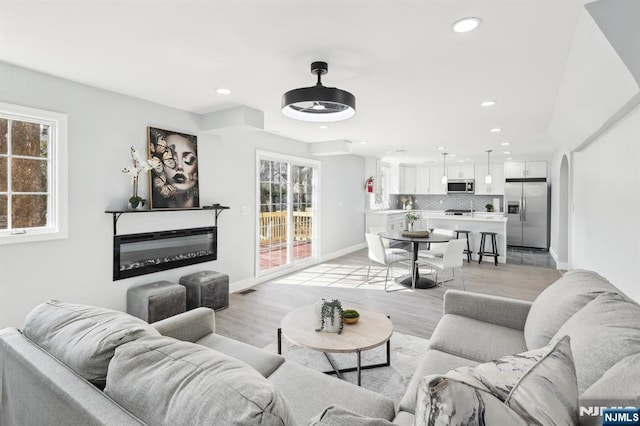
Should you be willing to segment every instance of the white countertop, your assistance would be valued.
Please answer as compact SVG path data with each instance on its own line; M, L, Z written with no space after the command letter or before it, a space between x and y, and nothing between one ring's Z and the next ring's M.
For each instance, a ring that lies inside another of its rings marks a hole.
M468 216L446 215L443 210L405 210L398 209L394 210L372 210L366 211L366 214L388 215L397 214L404 214L409 211L413 211L417 212L423 216L423 218L432 218L462 221L483 221L502 222L506 222L507 220L503 213L497 212L492 213L488 212L474 212L473 216Z
M448 215L443 216L431 217L429 219L445 220L460 221L473 221L494 222L507 222L508 217L500 216L492 216L478 217L466 216Z
M386 215L407 213L406 212L408 211L399 209L397 210L368 210L364 213L369 214Z
M399 214L404 214L410 211L414 211L421 214L430 215L444 215L444 210L405 210L397 209L395 210L368 210L364 212L367 214L378 214L382 215Z

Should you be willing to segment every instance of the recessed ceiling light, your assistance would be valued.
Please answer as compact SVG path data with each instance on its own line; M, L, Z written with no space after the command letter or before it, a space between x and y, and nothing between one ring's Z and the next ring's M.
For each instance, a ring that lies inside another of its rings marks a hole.
M508 146L511 144L508 142L504 142L500 144L503 146Z
M224 88L218 88L216 91L216 93L223 95L226 95L231 94L231 90Z
M479 104L483 107L489 107L494 106L497 102L493 100L486 100L488 101L484 101Z
M497 132L501 132L502 130L502 128L494 128L490 129L490 132L497 133Z
M476 29L481 24L482 20L476 17L467 17L458 20L454 22L452 26L452 30L457 33L464 33L472 31Z
M389 150L385 152L388 154L392 154L394 152L390 150Z
M361 141L360 144L364 144L362 145L369 143L366 141Z
M443 150L446 148L442 146L441 146L436 149L438 150Z
M509 151L504 151L504 154L509 155L507 154L511 154L511 152Z
M321 125L317 127L320 129L326 129L330 126L326 125Z
M512 161L512 157L507 157L506 160L510 161L511 159Z
M466 160L461 160L463 159L457 161L460 163L464 163L465 161Z
M452 158L455 158L456 156L456 154L450 154L451 159Z

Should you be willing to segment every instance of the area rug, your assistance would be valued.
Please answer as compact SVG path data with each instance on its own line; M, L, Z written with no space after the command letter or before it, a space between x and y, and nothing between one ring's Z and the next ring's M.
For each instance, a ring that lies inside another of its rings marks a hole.
M398 404L402 398L419 361L426 351L428 340L409 335L394 332L391 338L391 366L362 370L362 387L383 394ZM282 353L285 359L319 371L332 370L330 365L322 353L294 345L283 336L282 341ZM382 363L386 362L386 344L371 350L362 352L362 365ZM356 353L340 354L329 354L338 368L354 367L356 363ZM346 381L357 384L357 375L355 371L342 374ZM264 349L273 353L277 353L277 340L268 345Z

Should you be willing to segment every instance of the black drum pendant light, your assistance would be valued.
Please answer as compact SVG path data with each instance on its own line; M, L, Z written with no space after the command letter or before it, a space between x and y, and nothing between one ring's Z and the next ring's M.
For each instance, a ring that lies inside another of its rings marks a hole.
M348 92L337 88L326 87L322 85L321 76L328 72L328 66L326 62L313 62L311 65L311 73L317 75L317 82L315 86L296 89L287 92L283 95L282 102L282 112L288 117L299 120L315 122L331 122L344 120L352 117L355 113L355 96Z

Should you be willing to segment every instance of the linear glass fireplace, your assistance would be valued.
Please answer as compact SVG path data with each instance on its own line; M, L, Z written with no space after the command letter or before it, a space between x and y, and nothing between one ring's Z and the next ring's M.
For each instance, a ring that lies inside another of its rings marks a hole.
M203 227L186 229L114 236L114 253L113 276L114 281L122 279L209 261L217 260L217 227Z

